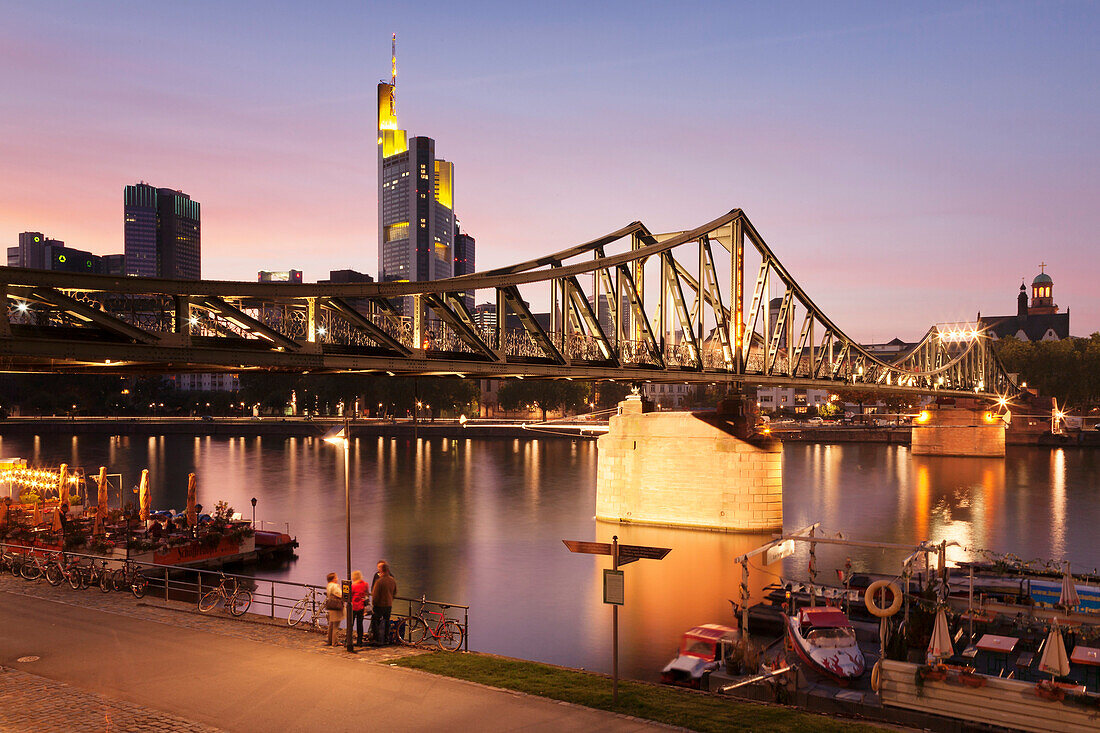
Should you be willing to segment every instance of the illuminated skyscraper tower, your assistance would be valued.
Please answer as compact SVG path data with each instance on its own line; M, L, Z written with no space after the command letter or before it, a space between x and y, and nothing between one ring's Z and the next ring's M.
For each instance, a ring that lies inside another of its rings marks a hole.
M435 156L435 140L428 137L408 137L407 132L398 128L395 97L396 71L395 36L391 81L378 83L378 269L380 282L430 280L449 277L453 274L455 221L453 207L454 165Z

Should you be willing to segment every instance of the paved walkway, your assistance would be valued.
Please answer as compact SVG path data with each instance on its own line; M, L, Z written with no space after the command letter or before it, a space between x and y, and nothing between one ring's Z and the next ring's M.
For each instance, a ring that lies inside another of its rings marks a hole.
M353 655L326 647L319 635L270 624L196 615L150 599L147 603L122 595L50 587L43 582L31 583L7 576L0 581L0 663L0 731L118 731L122 730L223 731L415 731L419 730L536 731L589 730L634 732L663 727L625 717L387 665L385 655L410 652L400 647ZM16 662L25 656L38 656L36 661Z

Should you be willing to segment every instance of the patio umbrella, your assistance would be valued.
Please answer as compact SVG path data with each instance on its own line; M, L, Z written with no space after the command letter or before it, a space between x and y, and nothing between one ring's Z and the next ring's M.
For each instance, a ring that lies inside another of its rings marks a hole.
M1050 632L1043 646L1043 651L1038 668L1042 672L1046 672L1052 674L1052 679L1057 676L1066 676L1070 670L1070 665L1063 638L1056 620L1051 625Z
M98 476L98 491L96 513L95 521L93 529L93 535L97 535L103 532L103 525L107 518L108 504L108 493L105 467L101 467Z
M1070 564L1066 561L1062 582L1059 600L1058 604L1069 610L1078 606L1080 602L1070 570Z
M188 526L193 527L197 524L196 481L196 477L194 473L189 473L188 477L186 514Z
M59 502L63 503L67 503L68 499L67 472L67 464L63 463L60 465L58 481L58 492Z
M954 652L953 646L948 626L945 609L942 606L938 611L935 619L933 631L928 649L928 656L936 660L952 656Z
M36 498L32 515L32 520L33 526L37 527L42 521L42 516L40 500Z
M139 518L143 521L148 521L151 505L151 498L148 479L148 469L143 469L141 475L139 486Z
M59 533L62 531L61 510L60 505L54 509L52 513L51 532L55 533Z

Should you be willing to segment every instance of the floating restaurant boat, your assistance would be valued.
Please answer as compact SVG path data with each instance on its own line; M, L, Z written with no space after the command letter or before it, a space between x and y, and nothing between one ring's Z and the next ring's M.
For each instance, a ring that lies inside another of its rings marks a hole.
M83 469L67 467L28 467L23 459L0 459L0 483L7 483L10 505L0 506L0 539L13 545L51 551L63 550L100 556L112 560L130 560L150 565L200 568L292 557L299 542L287 532L258 530L223 502L217 502L212 516L197 514L195 473L188 476L186 512L152 511L148 471L141 471L136 505L125 506L122 475L108 475L104 466L96 476L86 477ZM109 491L116 492L118 504L113 509L109 505ZM99 494L95 506L87 507L89 494ZM94 482L96 488L88 493L88 482Z
M787 634L788 646L793 649L805 665L842 683L861 677L865 668L865 661L857 642L855 630L847 616L838 608L826 606L799 609L796 614L788 618Z

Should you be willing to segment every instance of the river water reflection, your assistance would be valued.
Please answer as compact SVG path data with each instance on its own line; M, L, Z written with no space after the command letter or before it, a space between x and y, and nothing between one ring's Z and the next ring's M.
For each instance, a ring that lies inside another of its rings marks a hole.
M601 571L610 559L568 553L561 539L610 541L614 533L624 542L674 548L664 561L640 561L626 567L626 603L620 615L622 669L627 676L651 679L673 652L681 631L700 622L729 622L741 575L731 558L761 544L766 537L606 524L593 520L596 465L596 444L563 440L482 440L361 438L351 444L354 564L366 572L383 556L393 565L402 593L471 605L471 649L605 671L610 670L610 609L601 603ZM827 533L907 544L926 538L955 540L967 547L1014 552L1023 557L1070 558L1081 571L1100 565L1100 547L1092 540L1100 521L1100 503L1096 499L1100 453L1080 450L1010 448L1006 460L914 457L898 446L787 444L784 457L785 525L791 530L818 520ZM262 575L316 583L344 566L343 476L338 450L314 438L81 435L44 438L13 436L0 438L0 456L25 456L31 463L82 466L91 474L104 464L133 484L142 468L149 467L155 507L183 508L189 471L199 475L199 501L210 507L221 498L249 517L251 497L258 498L257 519L281 526L287 522L300 541L299 559L282 569L261 571ZM821 546L816 553L824 581L850 556L855 568L895 572L902 554ZM772 568L754 567L750 585L755 594L778 573L805 578L806 547ZM972 553L956 548L948 556L962 559ZM685 472L696 458L685 456Z

